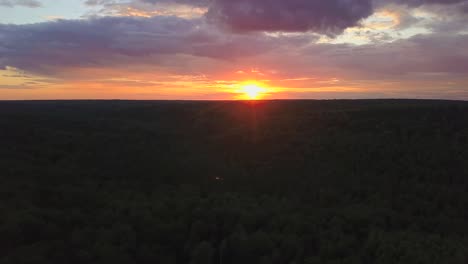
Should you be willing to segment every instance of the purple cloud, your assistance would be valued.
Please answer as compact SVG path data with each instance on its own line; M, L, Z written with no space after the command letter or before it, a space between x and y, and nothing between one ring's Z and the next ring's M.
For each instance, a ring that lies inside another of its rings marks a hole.
M174 4L185 5L197 7L208 7L212 0L135 0L127 2L123 2L118 0L85 0L85 4L92 6L102 5L103 6L127 5L144 4L154 4L152 5L161 4L170 4L168 5Z
M171 53L183 51L182 38L194 29L195 24L190 21L174 18L157 17L150 19L144 19L121 17L108 17L99 19L83 20L59 20L55 22L50 22L26 25L0 25L0 66L10 66L31 71L40 71L46 68L51 67L84 66L98 65L116 56L128 56L139 57L154 53Z
M282 31L287 32L304 32L308 31L330 35L336 35L348 28L358 25L361 20L366 18L373 14L376 8L390 4L405 5L411 7L417 7L425 5L448 5L468 3L468 0L329 0L325 1L321 0L213 0L135 0L128 2L123 2L115 0L89 0L85 3L92 5L102 5L112 9L118 6L128 6L135 8L151 9L153 4L162 4L167 5L180 4L198 7L203 7L207 9L206 18L214 24L238 33L267 31L272 32Z
M205 7L209 5L212 1L213 0L140 0L141 2L154 4L161 3L172 3L188 5L195 6L203 6Z
M371 0L332 0L328 1L312 0L293 0L289 1L277 0L251 1L247 0L229 1L231 0L215 0L211 5L207 14L208 20L218 23L238 32L259 31L287 31L292 32L307 31L311 31L329 34L336 34L341 32L346 28L354 26L363 18L367 17L372 14L372 5Z
M320 0L238 0L234 1L230 0L212 0L209 6L208 12L206 16L211 21L216 24L222 25L236 32L265 31L303 32L308 31L330 35L336 35L341 33L345 29L358 25L361 20L366 18L373 14L375 9L383 5L392 4L405 5L411 7L417 7L427 5L441 5L468 4L468 0L328 0L326 1Z
M430 4L434 4L447 5L465 2L468 2L467 0L376 0L376 1L385 3L386 2L396 3L409 6L414 6L412 7L426 5Z
M316 36L309 34L291 36L287 35L271 36L264 34L231 34L217 30L200 19L185 19L172 17L135 18L127 17L107 17L87 20L66 20L26 25L0 25L0 67L11 66L25 71L46 74L52 74L68 68L117 67L128 67L132 65L146 65L166 67L169 60L175 71L184 71L186 66L180 59L203 60L209 59L213 65L224 64L228 71L235 72L240 67L257 66L263 68L273 68L279 72L286 72L290 77L299 76L354 74L365 76L392 76L416 73L433 73L466 74L468 67L467 35L446 34L438 33L382 44L370 44L362 46L326 44L314 44Z
M23 6L32 8L36 8L41 6L41 4L39 1L35 0L0 0L0 6L12 7L17 6Z
M38 73L51 72L58 69L70 67L114 66L120 63L126 64L133 60L136 64L151 57L156 60L148 63L157 64L157 56L173 56L181 54L224 60L235 60L244 56L260 54L269 50L278 45L282 45L283 41L271 41L272 37L266 37L262 35L243 35L229 36L204 23L202 19L186 19L174 17L159 17L145 18L123 17L105 17L86 20L64 20L24 25L0 25L0 67L10 66L24 70Z

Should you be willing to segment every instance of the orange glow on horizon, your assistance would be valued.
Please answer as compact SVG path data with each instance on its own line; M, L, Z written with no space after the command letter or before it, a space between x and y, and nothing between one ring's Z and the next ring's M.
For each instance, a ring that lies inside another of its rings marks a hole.
M262 98L263 96L267 91L267 89L260 86L259 84L255 83L246 83L246 84L242 86L242 91L244 94L243 98L245 99L252 100L258 100Z
M207 76L199 74L189 75L176 75L169 72L155 70L151 72L127 72L127 69L91 67L83 68L71 68L58 72L56 77L50 77L23 72L19 69L8 67L0 71L0 100L16 100L105 99L154 100L236 100L257 101L275 99L329 98L346 97L354 98L369 90L368 83L358 82L350 84L343 80L335 77L302 77L285 79L254 76L232 76L228 74L217 76ZM395 93L391 83L381 82L379 86L380 92Z

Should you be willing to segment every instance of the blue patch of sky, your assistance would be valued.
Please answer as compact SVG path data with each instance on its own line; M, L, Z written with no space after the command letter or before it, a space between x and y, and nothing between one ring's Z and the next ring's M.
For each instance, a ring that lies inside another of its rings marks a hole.
M41 0L42 6L35 8L23 7L25 6L6 7L0 6L0 24L26 24L42 22L59 18L68 19L77 19L81 18L90 12L93 9L84 4L85 0Z

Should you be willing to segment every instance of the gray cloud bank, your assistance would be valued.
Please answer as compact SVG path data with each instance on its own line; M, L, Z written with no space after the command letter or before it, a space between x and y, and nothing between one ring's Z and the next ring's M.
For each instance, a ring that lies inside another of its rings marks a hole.
M17 6L23 6L33 8L40 7L41 5L42 4L38 1L36 0L0 0L0 6L12 7Z

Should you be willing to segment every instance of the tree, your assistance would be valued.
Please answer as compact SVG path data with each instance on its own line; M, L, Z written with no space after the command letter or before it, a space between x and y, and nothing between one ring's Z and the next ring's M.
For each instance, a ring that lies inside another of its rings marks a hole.
M191 257L191 264L211 264L213 261L214 249L210 243L206 241L202 241L192 252Z

